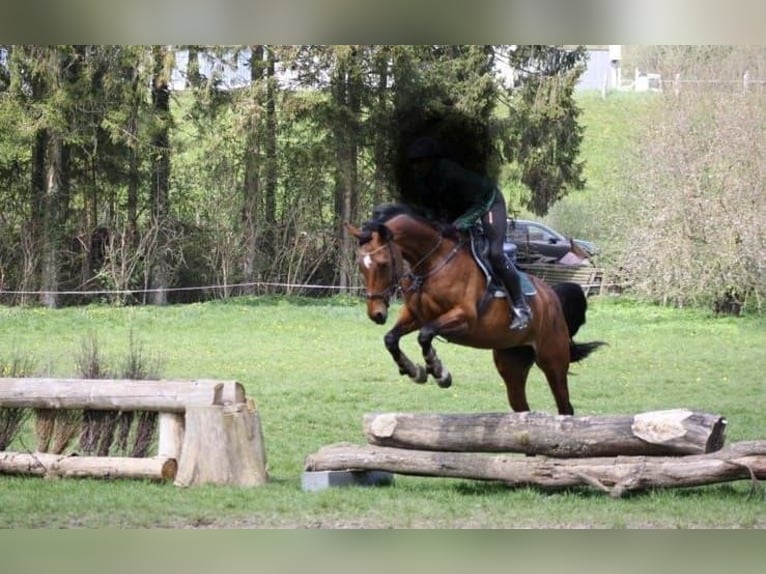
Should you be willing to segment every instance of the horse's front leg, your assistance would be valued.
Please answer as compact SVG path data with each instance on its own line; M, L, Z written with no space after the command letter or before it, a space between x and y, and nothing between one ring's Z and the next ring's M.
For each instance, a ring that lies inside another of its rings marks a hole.
M419 325L414 319L405 306L401 312L395 326L385 335L384 340L385 345L398 367L400 374L407 375L415 382L421 384L426 382L428 376L426 370L423 366L414 364L400 348L399 341L402 337L412 332L417 329Z
M421 329L418 335L418 339L426 365L426 371L436 379L438 385L442 388L449 388L452 383L452 375L443 365L432 344L433 339L438 335L457 335L464 331L467 326L465 315L461 310L457 309L450 312L429 323Z

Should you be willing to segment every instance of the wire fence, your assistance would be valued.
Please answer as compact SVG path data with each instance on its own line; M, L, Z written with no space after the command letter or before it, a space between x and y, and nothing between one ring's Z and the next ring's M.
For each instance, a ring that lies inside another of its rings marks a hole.
M755 89L762 89L766 84L766 80L759 79L751 77L750 73L746 71L740 79L723 80L683 78L680 74L676 74L672 80L667 81L663 81L663 87L670 89L678 96L683 91L692 87L710 89L712 88L724 91L735 91L748 92Z
M12 290L0 289L0 301L8 300L13 301L22 298L34 298L75 296L88 298L99 297L114 299L129 297L141 298L146 295L157 293L189 293L197 292L207 295L198 299L209 299L212 293L214 297L225 298L246 295L272 294L291 295L311 295L318 296L323 295L342 294L361 295L364 289L362 286L347 286L298 283L262 282L256 281L219 285L210 285L179 287L129 289L59 290Z

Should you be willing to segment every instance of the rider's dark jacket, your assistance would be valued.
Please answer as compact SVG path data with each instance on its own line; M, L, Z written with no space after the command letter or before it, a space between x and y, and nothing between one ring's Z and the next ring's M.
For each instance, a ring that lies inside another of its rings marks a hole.
M438 219L445 217L460 230L466 229L488 212L499 192L498 187L488 178L467 170L454 161L444 158L435 158L432 167L426 175L415 178L415 198L418 205L424 210L427 217Z

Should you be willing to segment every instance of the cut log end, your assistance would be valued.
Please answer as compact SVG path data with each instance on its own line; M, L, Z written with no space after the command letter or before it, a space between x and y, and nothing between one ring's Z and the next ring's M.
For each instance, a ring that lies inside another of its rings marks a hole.
M705 453L710 453L718 451L724 447L725 439L725 432L727 424L727 420L721 416L714 424L707 442L705 446Z
M397 415L394 413L385 413L377 416L371 415L365 415L365 428L369 428L369 434L378 439L382 439L389 438L393 435L397 425Z
M173 481L177 474L178 467L177 460L173 458L165 459L161 466L160 472L160 476L163 481Z
M633 435L649 444L660 446L675 450L680 454L703 454L719 450L723 447L725 435L726 420L721 416L707 413L698 413L683 409L668 410L643 413L634 416L631 428Z

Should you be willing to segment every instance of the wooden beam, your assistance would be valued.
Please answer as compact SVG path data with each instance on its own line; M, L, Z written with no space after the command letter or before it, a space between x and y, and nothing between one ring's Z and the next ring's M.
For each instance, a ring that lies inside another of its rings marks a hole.
M188 405L211 405L218 401L236 404L245 402L244 388L236 381L199 380L183 381L157 381L94 379L13 378L0 378L0 407L24 407L50 409L78 409L169 412L184 412Z
M177 464L175 459L163 457L142 458L128 457L102 457L59 455L44 453L22 453L6 451L0 453L0 474L34 475L48 477L128 478L161 481L169 481L175 478L177 470Z
M367 414L363 417L363 430L369 444L413 449L466 452L515 452L565 458L628 455L683 455L708 453L723 447L726 422L720 415L693 412L685 409L675 409L630 415L600 415L578 416L554 415L538 412L466 414L393 413Z
M304 465L306 471L324 471L341 470L360 471L375 470L412 475L500 481L512 486L535 486L543 488L559 488L591 485L617 498L625 492L653 488L688 487L746 479L755 480L766 478L766 440L735 443L714 453L676 457L658 457L638 456L567 459L501 454L425 451L366 445L335 444L324 447L307 457Z

